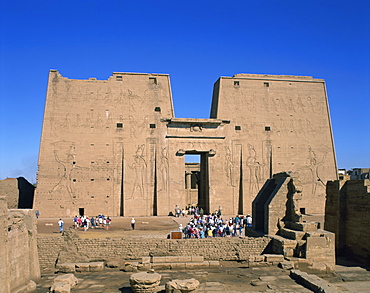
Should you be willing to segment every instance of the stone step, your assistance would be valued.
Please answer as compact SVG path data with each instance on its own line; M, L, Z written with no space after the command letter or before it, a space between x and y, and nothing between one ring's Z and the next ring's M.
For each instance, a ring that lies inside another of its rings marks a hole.
M282 228L279 230L279 234L283 237L294 240L303 240L306 234L306 232L302 231L293 230L288 228Z
M320 222L292 222L289 221L285 222L285 227L289 229L300 231L306 231L304 232L310 231L314 231L320 228Z

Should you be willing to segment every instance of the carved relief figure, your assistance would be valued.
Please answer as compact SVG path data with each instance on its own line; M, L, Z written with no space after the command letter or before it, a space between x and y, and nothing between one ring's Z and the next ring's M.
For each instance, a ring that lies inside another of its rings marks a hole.
M131 115L129 116L130 132L130 137L133 138L137 138L136 135L136 126L137 124L133 116Z
M225 163L226 173L228 178L229 184L232 186L236 186L234 185L233 174L233 169L234 169L233 165L232 156L231 152L230 147L227 147L226 150L226 154Z
M141 133L144 131L149 127L149 118L147 114L143 119L143 123L139 126L140 130L140 134Z
M67 152L66 147L69 142L62 141L58 141L53 143L54 149L54 158L58 165L58 170L59 180L55 186L49 192L51 199L54 193L65 190L72 199L73 189L71 178L71 173L73 170L74 166L73 162L75 159L76 154L75 147L74 143L70 143Z
M311 147L310 145L309 147L309 155L310 165L309 167L311 172L312 180L311 185L312 183L312 195L316 195L317 187L318 185L325 186L325 183L321 179L319 175L319 169L318 171L319 166L323 164L326 158L328 152L326 150L324 153L320 161L318 161L316 153L315 153Z
M260 174L261 170L261 166L260 162L257 161L257 157L255 149L253 145L249 144L248 143L249 158L248 156L247 161L246 163L248 167L250 172L249 177L249 191L251 195L256 195L260 188L259 189Z
M169 167L168 156L167 146L162 149L161 158L159 169L161 175L160 182L161 182L160 185L159 191L164 190L162 191L166 191L167 190L168 180L168 171Z
M147 165L145 160L143 157L143 152L145 147L144 143L143 145L138 146L136 153L134 157L134 163L129 167L135 171L135 178L134 180L132 193L130 199L143 199L144 197L144 187L146 183L146 169Z

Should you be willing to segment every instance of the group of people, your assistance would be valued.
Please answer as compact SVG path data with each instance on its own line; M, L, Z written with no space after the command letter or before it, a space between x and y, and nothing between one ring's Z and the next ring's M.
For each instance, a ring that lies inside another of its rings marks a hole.
M188 224L184 227L180 224L179 230L183 232L185 238L200 238L223 237L230 237L243 236L243 229L246 227L252 227L252 218L249 214L246 216L240 216L238 215L232 218L225 220L220 215L216 213L209 215L202 215L195 213L193 217L190 220Z
M78 216L76 215L73 220L75 229L83 228L85 232L86 231L90 228L102 228L108 231L111 223L111 219L109 216L105 216L101 214L99 215L95 217L82 216Z

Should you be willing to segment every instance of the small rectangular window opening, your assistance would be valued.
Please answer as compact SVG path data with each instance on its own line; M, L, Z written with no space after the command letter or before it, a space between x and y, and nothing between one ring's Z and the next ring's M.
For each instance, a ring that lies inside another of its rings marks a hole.
M234 86L239 87L237 86L241 86L240 85L239 81L234 81Z
M269 87L269 82L264 82L264 87Z
M161 108L159 107L155 107L155 111L158 112L162 111L161 110Z
M270 131L271 130L270 126L265 126L265 131Z
M117 124L117 128L123 128L123 123L117 123L116 126Z
M118 81L122 81L123 77L121 76L116 76L116 80Z
M150 128L156 128L156 124L150 124Z
M235 126L235 130L241 130L241 126Z
M149 77L149 82L153 84L157 85L157 78L153 77Z

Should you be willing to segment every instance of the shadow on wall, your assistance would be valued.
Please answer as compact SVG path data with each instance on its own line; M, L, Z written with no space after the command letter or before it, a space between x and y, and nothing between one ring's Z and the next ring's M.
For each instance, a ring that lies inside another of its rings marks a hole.
M24 178L22 177L18 177L17 179L19 195L18 200L18 208L23 209L31 209L33 208L33 204L35 189L35 187Z

